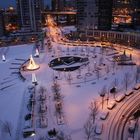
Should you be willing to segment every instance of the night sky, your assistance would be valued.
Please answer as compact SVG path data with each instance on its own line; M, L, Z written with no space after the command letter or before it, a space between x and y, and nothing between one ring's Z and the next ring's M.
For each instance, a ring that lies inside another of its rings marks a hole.
M0 0L0 8L5 8L9 6L14 6L15 8L16 4L16 0ZM46 4L50 4L50 1L52 0L44 0Z

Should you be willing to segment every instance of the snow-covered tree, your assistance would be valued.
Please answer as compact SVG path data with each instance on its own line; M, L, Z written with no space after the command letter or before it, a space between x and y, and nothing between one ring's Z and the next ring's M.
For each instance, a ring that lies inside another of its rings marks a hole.
M78 71L79 76L81 76L81 68L79 68Z
M59 93L60 91L60 85L58 83L54 82L52 88L53 92L55 93Z
M70 84L71 84L72 76L70 72L69 71L67 79L69 83Z

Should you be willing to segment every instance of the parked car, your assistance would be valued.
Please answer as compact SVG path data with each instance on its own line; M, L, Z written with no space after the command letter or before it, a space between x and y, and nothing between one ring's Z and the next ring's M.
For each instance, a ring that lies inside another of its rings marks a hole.
M116 87L112 87L110 90L110 93L112 93L116 92L117 88L116 90Z
M136 90L140 89L140 83L139 83L135 85L134 88Z
M124 94L120 94L120 95L116 97L115 101L117 102L121 102L125 97L125 95Z
M126 91L125 94L127 96L128 96L134 93L134 91L132 90L128 90L130 91Z
M24 138L30 137L35 135L35 130L32 128L28 128L30 129L23 129L23 133L22 131L23 135Z
M102 133L103 129L103 124L101 122L97 122L97 123L95 127L95 133L99 135Z
M108 104L107 108L111 110L112 109L116 106L116 102L114 101L110 101Z
M108 111L104 111L100 113L100 119L104 120L108 117L109 113Z

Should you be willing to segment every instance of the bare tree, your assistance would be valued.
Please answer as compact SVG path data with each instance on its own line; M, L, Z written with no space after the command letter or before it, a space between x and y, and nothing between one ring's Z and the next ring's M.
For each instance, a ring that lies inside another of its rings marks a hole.
M105 95L107 92L106 86L105 85L101 90L100 92L99 90L99 94L102 99L102 108L103 110L104 100Z
M61 73L62 72L58 71L58 78L61 79Z
M96 74L98 81L100 77L100 71L98 70L96 70Z
M89 118L84 125L84 132L86 136L86 140L90 140L90 139L92 136L94 132L94 126L90 118Z
M119 84L118 80L119 79L115 78L112 83L113 88L114 87L117 87Z
M87 78L85 73L84 78L84 82L86 83Z
M140 67L138 66L137 65L136 72L134 74L135 83L138 83L140 76Z
M116 62L114 59L112 63L113 73L115 72Z
M106 70L105 68L107 74L108 73L110 72L109 65L106 65Z
M132 54L130 54L130 60L132 60Z
M71 84L72 76L70 72L69 71L67 79L69 83L70 84Z
M105 54L107 55L109 51L109 49L107 48L105 48Z
M12 137L12 124L8 121L4 121L6 122L1 122L1 130L4 134L5 133L9 134L10 137Z
M89 74L91 69L89 63L87 69L87 70Z
M55 93L59 93L60 91L60 85L57 83L55 81L52 87L53 92Z
M90 115L92 119L92 123L94 124L96 116L98 112L98 106L96 101L92 102L91 102L89 107L90 111Z
M103 55L101 58L100 56L99 62L99 66L102 64L104 59L103 60Z
M69 50L70 52L69 46L67 46L67 52L69 56Z
M130 83L130 77L131 77L129 72L128 72L124 74L124 78L123 81L125 88L126 92L128 88L128 86Z
M56 111L56 115L57 114L61 115L63 113L62 108L62 103L61 102L57 102L55 106Z
M123 55L126 56L126 51L124 49Z

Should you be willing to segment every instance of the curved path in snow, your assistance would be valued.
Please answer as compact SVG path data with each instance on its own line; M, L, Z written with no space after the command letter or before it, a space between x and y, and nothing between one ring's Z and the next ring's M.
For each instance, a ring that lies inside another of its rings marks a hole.
M125 126L127 122L134 112L139 108L140 104L140 90L138 91L136 91L131 95L127 97L126 98L124 102L123 102L119 108L117 108L117 109L109 121L109 123L107 133L107 138L105 139L110 140L122 140L126 139L125 136L124 129L125 131Z

